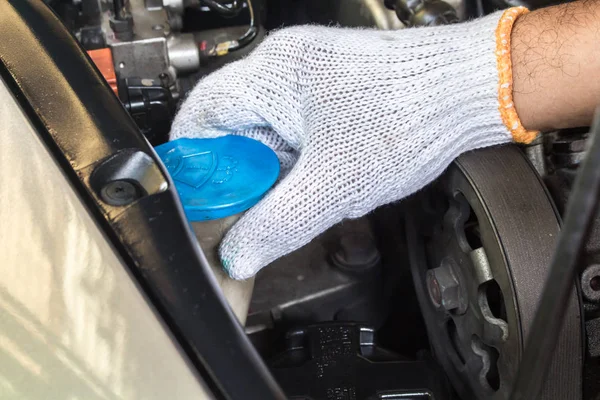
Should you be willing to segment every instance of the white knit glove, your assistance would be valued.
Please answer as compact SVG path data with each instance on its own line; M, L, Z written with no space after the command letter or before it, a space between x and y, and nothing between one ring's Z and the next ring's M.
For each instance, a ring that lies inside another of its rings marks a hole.
M290 172L259 204L247 212L226 236L221 246L221 258L228 273L235 279L246 279L279 257L299 248L330 227L346 218L361 217L378 206L398 200L418 190L439 176L455 157L466 151L511 141L511 135L499 113L497 53L495 33L501 13L496 13L482 19L457 25L388 31L301 26L281 30L271 35L247 58L229 65L202 80L183 103L172 128L171 139L186 137L210 137L234 133L259 139L276 150L284 167L292 167Z

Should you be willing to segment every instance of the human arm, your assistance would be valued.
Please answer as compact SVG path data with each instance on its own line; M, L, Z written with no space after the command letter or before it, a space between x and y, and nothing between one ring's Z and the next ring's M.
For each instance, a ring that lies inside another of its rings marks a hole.
M275 259L300 247L331 226L347 218L358 218L379 206L408 196L434 180L461 153L514 140L526 142L534 138L538 129L585 123L594 106L593 96L579 104L581 94L557 95L572 90L574 81L588 80L584 76L556 79L556 72L527 73L535 64L538 46L549 46L560 54L562 42L535 42L529 36L547 24L552 28L563 9L548 9L527 15L519 8L463 24L389 32L308 26L285 29L272 34L249 58L229 65L200 82L184 103L174 123L171 137L205 137L236 133L259 139L277 151L287 176L228 233L220 249L224 266L232 277L244 280ZM557 81L561 88L551 87Z
M521 16L515 23L512 33L512 57L514 88L513 92L514 102L523 125L528 129L544 131L589 125L596 107L600 104L600 1L592 0L584 0L541 9Z

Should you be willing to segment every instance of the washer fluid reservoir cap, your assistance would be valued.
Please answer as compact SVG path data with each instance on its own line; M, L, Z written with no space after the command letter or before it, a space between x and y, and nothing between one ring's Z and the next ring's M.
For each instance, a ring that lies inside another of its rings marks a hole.
M155 150L161 159L174 182L189 221L203 221L223 218L240 213L250 208L258 202L276 181L279 173L279 160L272 149L258 141L241 136L228 135L223 137L204 139L179 139L157 146Z

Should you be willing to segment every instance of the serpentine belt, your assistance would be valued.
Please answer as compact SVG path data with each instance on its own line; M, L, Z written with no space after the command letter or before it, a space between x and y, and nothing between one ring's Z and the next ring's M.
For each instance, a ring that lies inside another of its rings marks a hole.
M438 183L449 197L458 196L466 200L479 220L481 238L488 262L499 272L498 264L508 266L506 273L498 273L494 277L503 288L507 319L520 321L509 328L507 336L515 343L511 348L511 354L500 354L506 375L514 377L544 284L559 231L559 218L543 183L521 151L515 146L503 146L470 152L458 158ZM447 320L461 318L455 310L449 313L434 307L424 288L426 268L425 245L418 235L421 221L407 212L407 237L415 285L434 352L462 398L504 399L508 397L510 384L501 383L499 387L485 395L474 388L481 376L472 376L475 370L469 359L463 360L464 366L459 366L448 357L450 342L444 338ZM574 284L568 308L541 399L546 400L581 400L583 345L579 298ZM474 279L465 275L464 257L457 262L464 273L461 279ZM447 246L448 240L436 240L433 245L440 247ZM476 306L478 299L472 299L468 306Z

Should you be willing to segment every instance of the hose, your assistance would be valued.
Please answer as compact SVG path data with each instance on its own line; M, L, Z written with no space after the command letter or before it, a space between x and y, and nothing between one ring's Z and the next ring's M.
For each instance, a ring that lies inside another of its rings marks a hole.
M248 45L257 36L258 30L255 20L254 12L251 0L246 0L249 12L250 19L249 23L249 27L247 31L236 41L238 42L231 45L228 50L229 52L238 50Z
M239 14L243 7L243 0L233 0L228 6L216 0L201 0L201 3L209 8L214 11L222 15L227 17L231 17L235 16Z
M213 46L211 46L204 51L206 55L210 57L219 56L223 56L233 51L239 50L245 47L255 39L258 33L258 29L254 11L251 0L246 0L245 2L248 8L250 18L248 30L243 35L237 39L217 43ZM206 4L208 0L201 0ZM237 4L236 2L231 4ZM209 1L214 2L214 0Z

